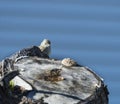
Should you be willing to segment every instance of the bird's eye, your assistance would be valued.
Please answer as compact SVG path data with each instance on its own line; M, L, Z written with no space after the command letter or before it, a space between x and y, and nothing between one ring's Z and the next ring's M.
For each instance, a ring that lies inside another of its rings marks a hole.
M50 44L52 43L48 40L47 43Z

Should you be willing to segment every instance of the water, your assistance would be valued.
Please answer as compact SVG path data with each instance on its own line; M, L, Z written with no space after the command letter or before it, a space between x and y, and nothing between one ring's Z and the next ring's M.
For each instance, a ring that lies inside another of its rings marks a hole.
M120 0L105 0L107 1L102 0L98 1L94 0L85 0L87 1L82 0L78 1L72 0L62 0L58 1L52 0L53 1L43 0L35 0L37 1L31 0L30 1L24 0L17 1L15 0L1 0L0 3L0 58L1 60L15 52L25 47L28 47L34 45L39 45L41 41L45 38L51 39L52 45L52 52L51 57L61 59L65 57L70 57L77 61L81 64L87 66L91 68L98 74L103 77L105 82L108 86L110 92L109 99L111 104L120 104L119 98L120 78L120 69L119 71L120 65L119 66L120 58L120 29Z

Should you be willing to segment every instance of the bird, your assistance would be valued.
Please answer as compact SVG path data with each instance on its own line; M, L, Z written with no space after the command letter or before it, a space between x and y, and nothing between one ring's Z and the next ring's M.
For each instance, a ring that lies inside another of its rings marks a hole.
M41 51L42 52L48 55L49 56L51 52L51 44L50 40L46 39L44 39L41 43L39 47Z
M77 66L77 62L76 62L72 59L68 58L64 58L61 62L62 65L68 67Z

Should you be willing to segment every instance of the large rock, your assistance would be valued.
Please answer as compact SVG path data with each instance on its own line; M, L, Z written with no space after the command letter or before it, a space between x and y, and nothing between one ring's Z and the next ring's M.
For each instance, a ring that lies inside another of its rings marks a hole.
M3 60L0 64L0 77L1 75L0 82L0 104L108 104L108 91L101 77L100 77L87 67L82 66L73 60L69 58L66 58L62 60L49 59L50 47L50 41L45 39L42 43L40 47L34 46L33 46L29 48L23 49L10 57Z
M77 66L66 67L61 64L61 60L46 59L34 57L27 57L29 58L25 58L18 61L14 64L14 70L19 70L20 74L20 76L18 76L27 82L28 82L31 87L33 88L32 90L28 87L26 87L27 90L31 90L26 96L27 97L36 100L43 98L44 102L48 103L49 104L81 104L83 103L88 104L88 102L91 104L107 104L108 102L107 96L106 89L101 78L98 76L92 71L89 68L77 65ZM19 81L16 83L20 83Z

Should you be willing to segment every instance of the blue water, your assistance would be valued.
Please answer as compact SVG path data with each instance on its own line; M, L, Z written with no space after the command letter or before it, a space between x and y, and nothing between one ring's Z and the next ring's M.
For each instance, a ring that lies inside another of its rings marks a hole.
M103 77L105 82L108 86L110 93L109 98L110 104L120 104L119 96L120 90L120 83L119 85L120 79L120 39L120 1L118 0L75 0L62 0L58 1L52 0L51 1L47 0L19 0L21 1L13 0L1 0L0 3L0 58L1 60L15 52L23 48L28 47L34 45L39 45L41 41L45 38L51 39L52 45L52 53L50 57L57 58L61 59L65 57L70 57L77 61L81 64L89 67L102 77Z

